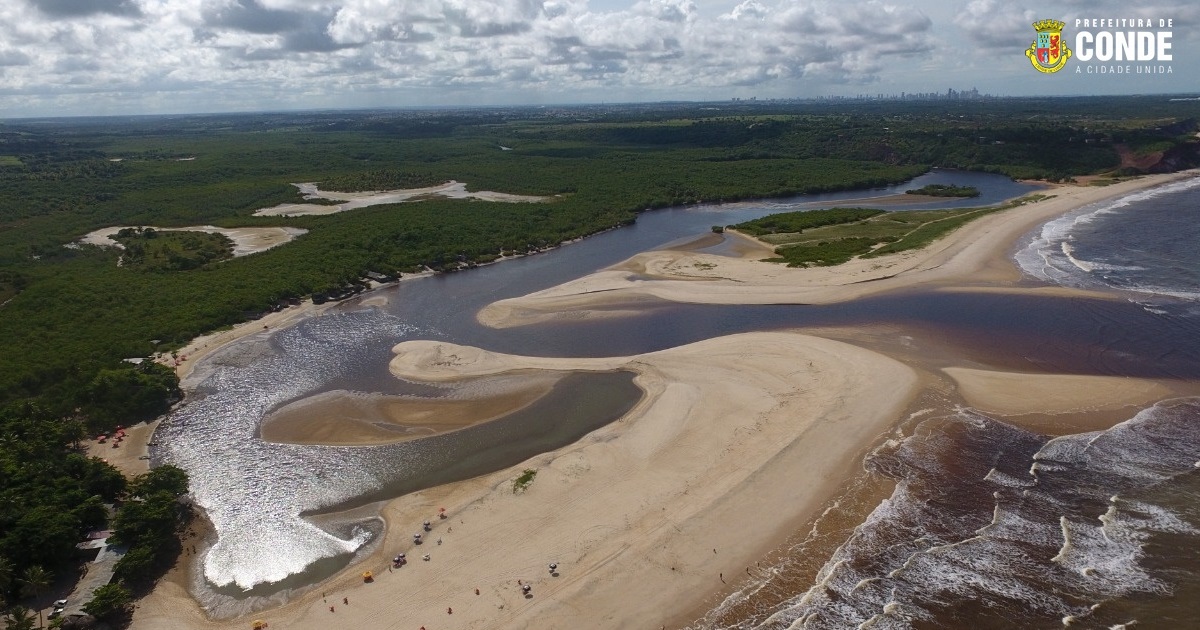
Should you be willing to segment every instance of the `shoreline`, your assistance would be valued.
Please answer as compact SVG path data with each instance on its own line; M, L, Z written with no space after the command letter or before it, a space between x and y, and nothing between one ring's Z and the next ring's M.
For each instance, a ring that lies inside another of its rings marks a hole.
M185 592L155 591L135 615L133 627L236 628L254 617L304 630L339 625L374 628L441 627L566 627L582 618L606 627L645 626L648 618L675 623L700 617L717 598L745 583L742 570L773 550L802 523L814 519L859 467L863 454L893 428L920 389L914 368L866 345L786 332L738 334L644 355L601 359L546 359L503 355L437 342L408 342L398 346L391 372L404 378L445 382L521 369L635 369L646 396L628 415L576 442L506 470L393 499L382 510L387 528L379 547L368 558L282 606L232 620L209 621ZM992 291L1071 290L1015 287L1021 275L1009 257L1014 241L1047 220L1086 205L1186 176L1190 173L1148 177L1103 188L1054 188L1056 198L982 218L920 250L845 268L789 270L779 265L680 250L641 253L612 268L536 294L504 301L487 324L518 325L552 319L564 311L589 317L609 304L631 305L648 297L714 303L777 303L781 299L841 301L918 284L942 290ZM963 398L987 401L1011 414L1023 409L1016 398L1037 376L957 369L938 378L954 382ZM389 573L386 562L439 506L448 508L446 547L426 545L424 551L439 556L426 565L411 548L409 566ZM1074 382L1082 391L1109 393L1107 400L1077 400L1113 409L1161 394L1161 384L1136 382L1109 392L1111 381ZM523 495L510 492L512 480L524 467L538 468L538 476ZM351 600L331 615L320 594ZM534 586L533 600L519 597L518 578ZM763 505L784 506L787 512L758 518ZM729 425L752 409L758 422ZM548 577L548 561L560 562L561 577ZM375 570L376 583L362 584L360 572ZM262 328L223 340L205 354ZM802 368L805 358L819 365L815 375ZM798 489L785 482L797 478L813 481ZM189 620L179 619L181 604L190 606ZM843 426L828 420L828 413L847 419Z
M1049 198L979 218L923 248L873 259L856 259L834 267L793 268L757 260L678 250L651 251L638 254L623 262L571 282L520 297L498 301L479 311L476 319L485 326L503 328L539 323L567 317L574 319L613 315L604 313L604 308L650 298L672 302L712 304L826 304L846 301L913 286L940 287L1013 287L1023 276L1007 255L1017 239L1048 221L1078 208L1195 175L1196 171L1186 172L1149 176L1104 187L1056 187Z

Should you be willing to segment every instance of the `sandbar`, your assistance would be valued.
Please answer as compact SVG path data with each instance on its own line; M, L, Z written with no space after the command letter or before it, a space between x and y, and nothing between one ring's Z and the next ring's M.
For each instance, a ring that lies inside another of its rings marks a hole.
M957 383L959 392L970 405L984 412L1005 415L1016 415L1036 413L1071 413L1121 407L1132 404L1147 405L1172 394L1170 388L1153 380L1123 377L1083 375L1013 373L956 367L942 369Z
M519 387L508 387L505 391L454 398L422 398L410 396L391 396L337 391L316 395L287 405L269 414L260 425L260 436L266 441L279 443L357 446L393 443L433 436L469 427L501 417L525 407L550 391L556 379L548 376L530 376L523 379Z

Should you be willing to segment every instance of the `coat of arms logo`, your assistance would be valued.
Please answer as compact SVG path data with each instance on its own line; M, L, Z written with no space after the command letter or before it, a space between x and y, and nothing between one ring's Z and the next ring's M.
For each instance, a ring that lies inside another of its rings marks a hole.
M1062 69L1072 55L1072 51L1068 48L1062 38L1062 30L1065 24L1056 20L1041 20L1032 24L1037 33L1037 38L1025 52L1034 68L1043 73L1054 73Z

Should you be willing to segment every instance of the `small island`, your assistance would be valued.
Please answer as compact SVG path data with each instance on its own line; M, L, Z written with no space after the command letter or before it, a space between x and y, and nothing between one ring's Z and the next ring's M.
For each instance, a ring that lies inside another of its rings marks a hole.
M933 196L936 197L950 197L971 198L980 196L980 191L976 188L972 186L961 186L938 184L929 184L920 188L907 190L906 194Z

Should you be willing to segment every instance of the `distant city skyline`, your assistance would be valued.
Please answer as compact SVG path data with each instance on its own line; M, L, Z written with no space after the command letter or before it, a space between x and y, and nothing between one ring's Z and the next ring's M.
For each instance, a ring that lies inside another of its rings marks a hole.
M997 96L1143 94L1186 94L1200 90L1200 4L1156 1L1137 7L1118 1L884 0L831 2L806 0L11 0L0 5L0 117L189 113L438 106L482 106L749 99L810 99L975 90ZM1169 31L1170 60L1098 60L1097 50L1081 49L1056 73L1037 72L1024 53L1037 37L1034 21L1062 20L1064 43L1075 48L1076 21L1111 19L1144 20L1157 32Z

